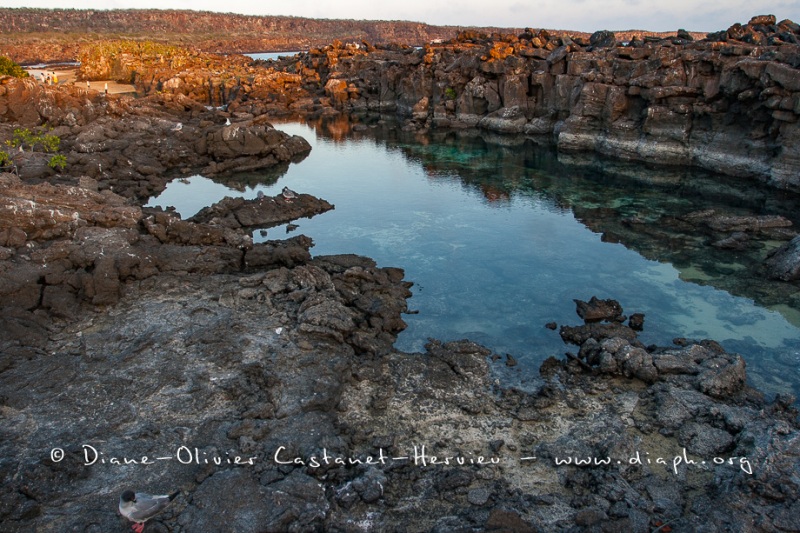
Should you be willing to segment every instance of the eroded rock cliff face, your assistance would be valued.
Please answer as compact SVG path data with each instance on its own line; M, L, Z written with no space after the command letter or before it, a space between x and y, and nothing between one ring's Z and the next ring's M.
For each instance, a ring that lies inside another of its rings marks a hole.
M800 26L788 20L777 22L774 16L763 16L695 41L685 30L667 39L650 36L620 42L612 32L600 31L588 38L552 34L545 30L527 30L518 35L484 34L473 31L461 32L455 40L417 48L401 45L331 44L270 65L230 57L223 72L216 57L200 55L173 68L163 57L132 54L116 59L116 77L134 81L141 92L163 92L186 95L210 105L228 105L230 110L253 115L288 111L303 114L368 111L397 113L411 120L409 127L476 127L508 134L524 134L555 142L562 151L592 151L618 158L676 165L692 165L735 176L757 178L780 188L800 190L800 44ZM93 61L89 57L80 68L90 78ZM99 60L105 70L114 73L107 58Z
M318 70L333 106L347 111L368 110L393 111L409 116L417 126L438 127L474 126L500 132L552 136L562 151L590 150L619 158L701 167L736 176L753 176L785 189L800 189L800 48L797 44L800 27L789 20L776 23L773 17L763 17L700 41L682 37L617 43L612 33L598 32L589 41L550 36L546 33L486 37L462 32L457 40L416 50L381 49L365 53L309 53L301 62Z

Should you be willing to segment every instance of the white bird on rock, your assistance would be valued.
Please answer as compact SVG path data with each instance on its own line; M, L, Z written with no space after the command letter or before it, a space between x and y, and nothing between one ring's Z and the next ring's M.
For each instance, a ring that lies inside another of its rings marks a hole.
M297 192L293 191L287 187L284 187L282 191L282 195L284 199L285 199L287 203L291 203L293 199L297 198Z
M119 510L122 516L136 523L131 528L137 533L142 533L146 521L163 511L178 495L179 490L169 495L151 495L143 493L135 493L131 490L127 490L122 493L119 503Z

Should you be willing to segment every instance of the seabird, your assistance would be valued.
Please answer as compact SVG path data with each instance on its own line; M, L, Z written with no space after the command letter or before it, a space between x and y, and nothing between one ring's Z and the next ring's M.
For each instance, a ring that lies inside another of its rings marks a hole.
M282 191L282 195L284 199L285 199L287 203L291 203L294 198L297 198L297 193L288 188L289 187L284 187Z
M182 123L179 122L172 127L172 131L181 131L183 126L182 127Z
M127 490L120 496L119 506L119 510L122 516L136 523L131 528L137 533L142 533L146 521L164 510L179 493L179 490L169 495L151 495L143 493L135 493L131 490Z

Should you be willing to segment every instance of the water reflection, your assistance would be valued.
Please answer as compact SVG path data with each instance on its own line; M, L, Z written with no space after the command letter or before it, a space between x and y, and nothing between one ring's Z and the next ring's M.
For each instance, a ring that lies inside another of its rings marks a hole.
M483 134L449 132L423 136L380 125L371 134L384 140L389 148L400 148L409 161L421 163L430 179L456 177L479 192L488 204L507 205L513 193L544 201L551 209L572 211L576 219L610 243L620 243L654 261L669 263L679 271L681 280L713 286L756 301L760 305L778 310L794 325L800 326L800 286L767 280L762 265L767 254L793 237L800 222L800 204L797 195L761 186L745 180L714 175L697 170L673 167L652 167L609 161L586 155L561 154L549 148L535 145L531 139ZM751 230L715 230L699 212L713 210L717 218L780 216L792 223L792 227L764 227ZM735 233L740 233L741 240L728 246L718 244ZM336 140L344 139L340 122L336 128ZM324 123L315 125L320 133L330 131Z
M542 359L566 350L557 334L543 327L546 322L576 323L572 298L612 297L620 300L628 312L646 312L644 341L668 345L673 337L712 338L747 357L751 381L764 391L797 393L800 358L800 296L797 285L767 281L759 274L762 257L789 235L777 231L751 232L737 250L710 246L729 235L714 231L705 221L687 215L709 209L732 216L781 215L797 222L797 202L790 196L734 180L677 168L649 168L561 154L526 139L483 135L473 132L422 134L402 130L394 123L366 119L358 123L341 118L319 120L309 126L295 123L278 125L281 130L304 136L314 147L308 159L279 172L226 177L227 183L238 183L239 195L277 194L283 186L324 198L337 206L334 211L299 223L299 230L315 240L314 254L357 253L373 257L380 265L402 266L415 284L411 306L421 313L406 317L409 327L398 339L399 349L420 351L428 336L446 340L469 337L501 354L510 353L521 363L508 371L507 379L521 381L535 376ZM268 238L282 238L285 227L269 230ZM206 205L219 200L207 196Z

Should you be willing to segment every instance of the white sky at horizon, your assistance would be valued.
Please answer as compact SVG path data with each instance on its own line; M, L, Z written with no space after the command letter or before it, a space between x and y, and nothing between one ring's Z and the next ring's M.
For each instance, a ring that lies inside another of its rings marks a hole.
M735 22L746 23L753 15L774 14L778 20L790 19L800 23L800 0L731 0L727 1L673 0L669 2L648 0L537 0L533 2L521 0L407 0L400 2L379 2L375 0L339 0L335 2L321 2L317 0L288 0L280 2L265 0L243 0L220 7L222 2L209 0L64 0L0 0L0 7L70 8L79 9L186 9L198 11L230 12L251 15L280 15L330 19L397 20L415 21L438 25L471 26L524 27L572 30L590 32L601 29L615 30L642 29L654 31L673 31L682 28L692 31L708 32L726 29Z

